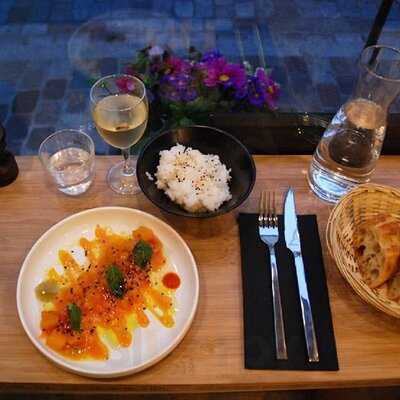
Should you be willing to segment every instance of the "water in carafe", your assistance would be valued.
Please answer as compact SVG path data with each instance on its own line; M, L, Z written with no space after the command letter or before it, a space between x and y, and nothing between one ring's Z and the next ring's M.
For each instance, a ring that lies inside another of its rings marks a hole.
M334 197L340 197L357 184L368 182L375 166L375 162L379 157L386 129L386 114L380 105L366 99L354 99L343 105L332 120L318 146L312 162L310 182L317 182L318 187L328 187L329 191L334 193Z
M330 202L336 202L351 189L359 184L368 182L374 170L381 151L386 131L388 108L400 91L400 73L398 67L400 63L400 51L395 49L383 46L371 46L363 51L360 64L361 70L354 94L338 111L327 128L316 149L309 170L308 179L311 189L321 198Z

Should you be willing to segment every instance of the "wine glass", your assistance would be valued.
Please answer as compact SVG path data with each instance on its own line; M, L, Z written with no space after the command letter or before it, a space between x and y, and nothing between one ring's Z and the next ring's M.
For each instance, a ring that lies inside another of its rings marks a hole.
M90 94L91 110L94 123L98 132L107 143L114 147L121 149L124 161L112 166L107 175L108 184L114 191L120 194L137 194L140 190L136 178L135 168L136 166L130 156L131 147L140 140L144 133L147 125L149 109L145 86L140 79L126 74L119 74L104 77L98 80L91 89Z

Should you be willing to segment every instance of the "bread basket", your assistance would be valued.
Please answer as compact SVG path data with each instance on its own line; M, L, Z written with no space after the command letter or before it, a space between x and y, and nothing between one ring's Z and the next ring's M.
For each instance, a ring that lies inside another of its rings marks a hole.
M400 221L400 191L394 188L386 186L374 184L364 184L356 188L342 198L332 211L328 221L326 235L327 244L331 255L334 259L339 270L343 276L361 298L385 313L395 317L400 318L400 304L396 302L389 300L386 295L386 285L376 289L371 289L364 281L361 275L355 258L353 242L353 234L356 227L360 224L374 216L384 213L389 214L396 218Z

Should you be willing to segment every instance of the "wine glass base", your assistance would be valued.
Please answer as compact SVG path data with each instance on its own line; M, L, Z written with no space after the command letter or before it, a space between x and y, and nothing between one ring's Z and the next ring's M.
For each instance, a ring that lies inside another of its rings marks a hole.
M124 162L118 163L111 167L108 173L107 177L107 181L111 189L115 192L119 194L126 195L131 195L138 194L141 190L138 184L135 171L136 171L136 162L131 161L133 173L128 175L123 173L124 167Z

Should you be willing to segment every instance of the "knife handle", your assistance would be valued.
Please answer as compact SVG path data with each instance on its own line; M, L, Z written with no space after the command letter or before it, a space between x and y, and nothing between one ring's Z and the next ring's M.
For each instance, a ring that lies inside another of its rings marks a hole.
M294 253L295 262L296 268L296 272L299 291L302 314L303 325L304 329L309 362L319 362L319 356L315 330L312 313L311 305L308 292L303 261L302 258L301 253Z
M278 360L288 360L287 352L282 308L281 303L281 299L278 276L278 271L277 266L274 246L269 246L271 268L272 290L273 303L274 317L274 328L275 338L276 356Z

